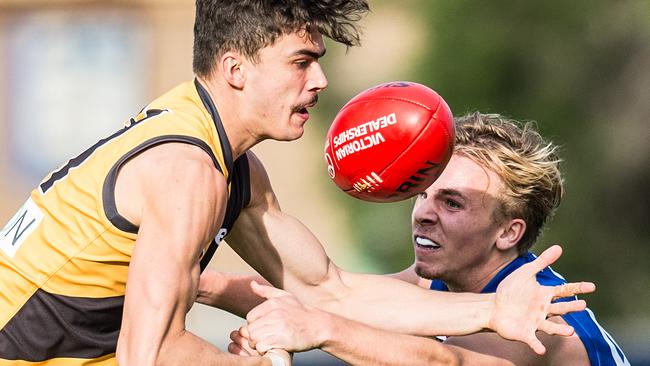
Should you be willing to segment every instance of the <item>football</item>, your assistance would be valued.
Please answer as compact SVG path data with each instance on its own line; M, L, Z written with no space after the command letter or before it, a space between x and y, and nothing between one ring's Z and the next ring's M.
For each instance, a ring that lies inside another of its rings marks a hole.
M328 173L338 187L353 197L371 202L394 202L409 198L424 190L437 179L452 155L455 135L453 117L448 105L436 92L425 86L414 82L390 82L373 87L360 93L343 106L336 116L328 132L325 144L325 157Z

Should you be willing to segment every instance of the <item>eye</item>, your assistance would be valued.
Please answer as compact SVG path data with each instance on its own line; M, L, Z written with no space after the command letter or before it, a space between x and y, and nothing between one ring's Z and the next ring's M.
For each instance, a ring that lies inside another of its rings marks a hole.
M309 67L310 63L310 61L308 60L298 60L293 63L300 69L305 69Z
M461 209L462 207L459 203L451 199L448 199L444 201L447 206L448 207L452 209Z

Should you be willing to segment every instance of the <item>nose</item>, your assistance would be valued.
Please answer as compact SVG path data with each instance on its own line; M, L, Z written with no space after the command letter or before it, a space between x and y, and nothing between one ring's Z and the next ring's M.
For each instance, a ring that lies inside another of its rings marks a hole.
M421 226L432 225L436 224L439 218L436 210L433 197L427 196L425 191L424 195L419 196L414 205L412 216L413 223Z
M319 92L325 89L328 85L328 81L323 70L319 62L312 63L312 68L310 76L307 87L309 91Z

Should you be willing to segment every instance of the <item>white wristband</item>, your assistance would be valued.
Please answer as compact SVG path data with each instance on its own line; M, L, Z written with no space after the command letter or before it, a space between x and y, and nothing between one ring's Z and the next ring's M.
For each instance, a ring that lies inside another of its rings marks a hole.
M271 360L272 364L272 366L288 366L285 362L285 360L280 356L276 354L271 351L269 351L262 357L265 357Z

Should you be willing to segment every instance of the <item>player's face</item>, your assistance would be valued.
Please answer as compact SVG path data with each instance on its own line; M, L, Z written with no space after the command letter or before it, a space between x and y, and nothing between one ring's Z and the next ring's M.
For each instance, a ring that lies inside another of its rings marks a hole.
M454 154L446 168L441 175L426 191L419 195L415 203L412 216L413 243L415 248L416 264L415 269L420 277L445 281L450 287L481 283L494 273L485 273L499 257L495 243L501 228L494 215L499 206L498 194L504 185L501 180L493 171L485 169L468 158L461 155ZM481 289L464 288L468 291Z
M253 132L263 138L270 138L278 140L293 140L301 137L304 131L304 125L309 117L309 108L315 106L318 93L327 87L328 82L318 60L325 52L322 35L316 31L309 32L304 30L282 36L272 45L259 50L259 63L249 63L250 71L247 75L245 91L251 107L255 112L258 130Z

